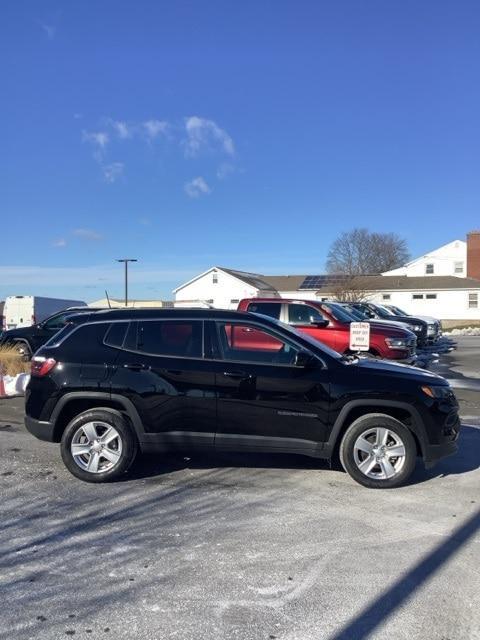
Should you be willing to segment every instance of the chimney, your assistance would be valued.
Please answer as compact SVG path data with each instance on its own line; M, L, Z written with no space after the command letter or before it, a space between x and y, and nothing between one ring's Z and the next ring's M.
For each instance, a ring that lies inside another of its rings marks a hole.
M468 277L480 280L480 230L476 230L468 233L467 236L467 277Z

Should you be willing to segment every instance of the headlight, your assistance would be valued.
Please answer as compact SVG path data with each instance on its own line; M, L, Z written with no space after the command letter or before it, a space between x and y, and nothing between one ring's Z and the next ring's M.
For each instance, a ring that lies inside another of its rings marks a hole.
M421 389L423 393L432 398L437 399L450 399L454 397L454 394L450 386L445 386L433 385L431 386L422 386Z
M385 341L389 348L406 348L408 347L408 343L407 339L401 338L386 338Z

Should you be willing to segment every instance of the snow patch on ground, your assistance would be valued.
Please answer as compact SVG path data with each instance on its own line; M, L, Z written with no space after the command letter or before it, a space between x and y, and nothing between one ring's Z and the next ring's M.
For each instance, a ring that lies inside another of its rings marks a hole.
M480 327L464 327L462 328L456 328L449 331L444 331L443 335L459 336L463 335L480 336Z

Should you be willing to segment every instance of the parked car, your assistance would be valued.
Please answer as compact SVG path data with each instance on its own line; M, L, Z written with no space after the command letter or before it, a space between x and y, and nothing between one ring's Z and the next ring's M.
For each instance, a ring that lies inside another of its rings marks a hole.
M65 326L71 316L75 314L91 312L93 309L83 305L82 307L65 309L52 315L40 323L25 327L7 330L2 333L0 337L0 346L5 345L13 346L18 350L19 354L26 358L30 359L34 352L49 340L56 333Z
M433 335L440 337L442 333L442 326L441 321L437 318L429 316L419 315L418 317L423 320L427 322L429 325L432 324L435 326L435 334L430 329L430 336ZM409 317L410 315L398 307L394 305L381 305L385 308L392 313L394 317L403 316Z
M423 347L427 345L429 338L429 327L427 322L415 316L395 316L395 320L399 322L404 322L406 326L412 327L417 339L418 346ZM355 302L351 305L366 316L365 317L373 320L378 319L388 320L392 318L392 315L385 309L378 305L367 302ZM430 330L434 330L432 326Z
M27 327L41 322L51 315L68 307L83 307L87 304L82 301L64 299L50 298L38 296L26 296L18 295L16 296L7 296L5 300L4 311L4 322L3 329L8 330L23 327Z
M241 300L238 306L238 310L263 314L285 322L343 354L350 352L350 325L353 320L338 304L324 302L275 298L252 298ZM391 325L385 326L372 322L370 326L370 344L369 355L412 364L416 361L416 339L413 333L403 328Z
M26 428L39 439L59 443L63 461L72 474L85 481L100 482L117 478L129 468L139 451L163 452L190 449L294 453L329 459L339 451L342 464L351 477L364 486L376 488L395 487L407 481L421 455L427 468L456 451L460 425L456 398L445 379L425 371L388 362L342 356L311 337L267 316L231 311L191 309L127 309L77 315L32 358L32 377L26 392Z
M401 320L398 320L394 317L390 320L379 318L375 318L373 319L369 317L364 313L353 307L351 303L337 302L333 302L329 304L338 305L351 317L352 321L361 322L366 322L384 325L385 326L405 328L415 334L415 323L407 323Z

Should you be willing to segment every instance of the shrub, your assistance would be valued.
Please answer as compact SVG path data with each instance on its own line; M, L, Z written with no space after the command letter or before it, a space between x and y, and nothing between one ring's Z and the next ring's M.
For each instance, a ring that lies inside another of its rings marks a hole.
M2 346L0 349L0 372L4 375L14 376L21 373L30 373L30 363L25 361L22 355L21 356L13 346Z

